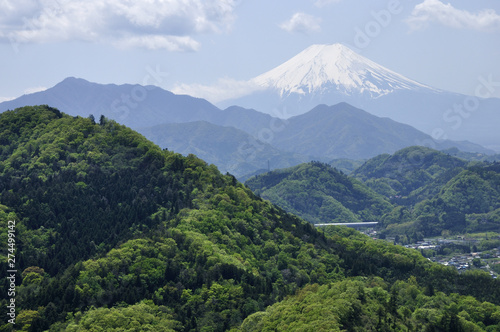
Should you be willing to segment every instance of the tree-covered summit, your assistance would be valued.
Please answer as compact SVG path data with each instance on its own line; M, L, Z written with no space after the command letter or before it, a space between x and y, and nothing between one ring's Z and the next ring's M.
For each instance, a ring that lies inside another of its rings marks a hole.
M257 194L288 211L297 215L313 223L351 222L378 221L382 215L390 211L392 207L388 200L367 187L357 180L346 175L325 163L317 162L310 162L289 168L270 172L249 179L245 184Z
M469 163L465 160L454 157L442 152L425 147L419 146L414 146L402 149L391 155L387 154L380 155L369 160L364 164L353 172L353 176L362 181L368 186L379 193L388 197L391 196L406 197L405 201L410 204L435 194L439 188L456 175Z
M98 124L91 118L71 117L47 106L38 106L18 109L0 114L0 140L2 144L0 155L0 198L2 203L15 211L21 226L29 235L23 243L21 261L28 265L42 265L50 274L54 274L83 258L105 252L134 233L153 227L156 223L150 217L161 206L169 213L177 213L180 209L191 206L191 193L195 188L199 189L211 181L224 181L215 168L194 157L185 158L172 152L164 151L134 131L104 118ZM195 180L198 173L203 173L206 183Z

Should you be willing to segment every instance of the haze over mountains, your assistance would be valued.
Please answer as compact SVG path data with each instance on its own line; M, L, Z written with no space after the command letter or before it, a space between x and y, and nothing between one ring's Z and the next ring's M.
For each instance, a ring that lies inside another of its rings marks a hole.
M267 171L270 166L274 168L283 168L293 166L310 160L309 156L281 150L268 143L261 142L251 135L242 130L231 127L223 127L204 121L193 121L195 122L164 124L148 128L144 128L140 130L142 134L162 147L185 155L193 154L206 161L217 166L222 172L229 172L241 180L245 179L256 172Z

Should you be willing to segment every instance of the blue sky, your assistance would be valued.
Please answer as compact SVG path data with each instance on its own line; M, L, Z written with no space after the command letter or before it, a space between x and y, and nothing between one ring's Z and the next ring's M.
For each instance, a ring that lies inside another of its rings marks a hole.
M312 44L330 44L340 42L376 62L417 81L442 89L472 95L483 79L490 82L491 96L500 97L500 0L459 1L421 0L232 0L207 1L197 0L154 0L146 1L112 0L0 0L0 101L53 86L68 76L80 77L98 83L124 83L155 84L169 90L200 94L209 88L213 96L228 85L233 87L282 63Z

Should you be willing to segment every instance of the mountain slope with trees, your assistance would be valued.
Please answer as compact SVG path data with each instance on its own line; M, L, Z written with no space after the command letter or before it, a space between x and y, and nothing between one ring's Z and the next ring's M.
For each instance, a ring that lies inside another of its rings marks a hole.
M249 179L246 183L255 193L288 211L297 215L313 223L379 221L381 236L387 235L402 237L412 241L422 240L424 236L436 236L447 230L453 233L480 232L487 231L500 232L499 206L500 196L499 165L495 162L469 162L426 147L415 146L400 150L392 155L383 154L370 159L348 176L327 165L317 162L306 163L290 168L272 171Z
M453 295L449 297L442 293L430 294L429 290L418 286L414 278L397 282L391 287L379 279L360 279L348 280L322 285L310 285L300 290L297 294L271 306L265 311L256 313L246 318L242 325L242 331L373 331L426 331L430 330L447 331L484 331L483 319L497 321L498 313L492 305L486 302L482 303L470 297Z
M377 192L385 196L399 197L399 203L409 204L413 204L426 198L430 198L438 192L441 187L467 167L468 162L466 161L432 149L420 146L412 146L398 151L391 155L387 154L380 155L367 161L360 167L355 170L352 175Z
M185 156L161 149L135 132L108 119L72 117L47 106L20 108L0 114L0 212L1 238L5 240L8 220L16 220L16 268L19 272L16 281L16 325L3 323L1 331L40 331L133 330L141 327L156 331L224 331L245 329L245 319L297 293L318 290L321 298L325 286L332 285L351 288L358 278L381 278L389 290L413 276L419 289L428 289L429 298L439 301L439 291L451 297L453 292L475 297L484 304L487 315L457 315L462 328L473 324L495 329L500 323L500 283L481 273L459 273L454 269L431 263L417 252L371 239L349 229L335 228L326 233L316 229L308 223L257 197L232 176L220 174L216 168L193 156ZM376 308L392 303L382 290L379 296L360 303L363 312L370 312L370 320L386 322L387 313ZM419 315L430 328L439 328L444 320L432 318L443 313L437 310ZM0 287L7 290L7 253L2 251ZM342 329L365 324L364 316L353 316L348 325L340 322ZM0 314L6 318L8 296L5 291L0 301ZM312 315L308 318L321 322L332 317ZM273 326L263 322L265 330ZM456 312L450 306L450 315Z
M360 182L347 176L326 164L318 162L310 162L286 169L273 171L248 179L245 184L257 194L288 211L297 215L313 223L349 222L378 221L382 215L390 211L392 207L388 201L365 186Z
M450 230L454 232L480 232L487 231L500 232L500 221L499 217L500 209L500 163L493 163L471 166L464 170L445 184L436 195L417 204L412 212L416 218L413 226L420 229L427 235L439 234L444 230Z
M384 154L371 159L354 171L352 175L377 192L388 197L396 206L392 212L382 217L385 233L393 235L409 235L417 233L427 236L439 235L445 230L457 233L489 231L500 232L500 222L498 215L500 196L500 170L498 162L470 162L424 147L410 147L401 150L392 155Z

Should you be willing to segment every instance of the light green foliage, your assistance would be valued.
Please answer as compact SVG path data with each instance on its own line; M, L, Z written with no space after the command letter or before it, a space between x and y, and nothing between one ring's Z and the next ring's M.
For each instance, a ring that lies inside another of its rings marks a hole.
M466 170L448 182L441 190L440 195L447 206L451 209L455 209L466 214L477 213L485 213L500 208L500 202L498 198L500 195L500 174L493 170L489 171L488 168L475 168L477 169Z
M37 318L39 317L39 313L38 311L30 310L23 310L17 315L16 319L16 323L17 331L29 331L31 327L32 322Z
M154 305L151 301L144 301L134 305L124 307L91 309L82 315L77 313L64 330L68 332L105 331L115 332L122 331L131 331L172 332L181 330L181 325L178 321L174 320L171 312L167 307Z
M436 330L443 331L483 331L486 321L492 331L500 328L500 307L487 302L481 303L471 297L454 295L448 296L440 293L430 297L424 294L423 289L419 287L413 277L406 281L398 281L389 289L388 285L380 280L363 279L349 280L323 285L313 285L305 287L295 295L269 307L263 312L258 312L246 318L241 327L241 331L397 331L411 330L416 331Z

